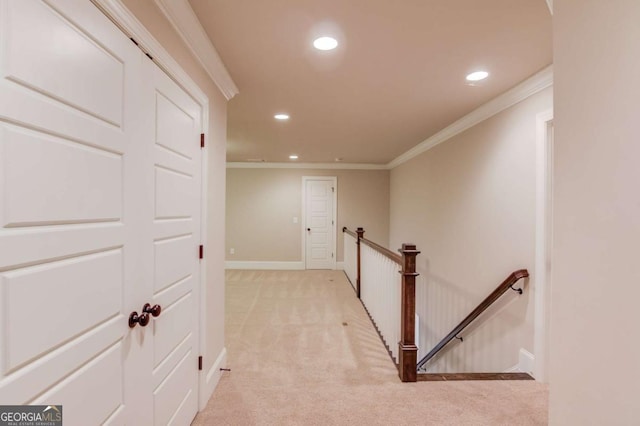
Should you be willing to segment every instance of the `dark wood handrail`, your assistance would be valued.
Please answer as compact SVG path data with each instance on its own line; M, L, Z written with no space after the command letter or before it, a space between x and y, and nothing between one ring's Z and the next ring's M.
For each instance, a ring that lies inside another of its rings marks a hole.
M401 256L389 250L384 247L379 245L376 243L365 238L361 238L361 242L367 245L376 251L385 256L396 263L402 265L403 261Z
M374 249L376 251L382 254L396 263L402 266L402 256L374 242L363 237L360 237L360 241ZM343 227L342 231L358 239L358 235L357 232L351 231L347 227ZM358 228L359 232L363 228Z
M486 310L490 306L518 281L529 276L527 269L522 269L513 272L486 298L459 324L444 338L425 356L417 363L417 369L419 369L438 353L441 350L452 340L458 336L458 334Z
M348 229L347 227L343 227L342 231L344 232L342 233L346 233L351 236L357 239L358 237L357 233Z

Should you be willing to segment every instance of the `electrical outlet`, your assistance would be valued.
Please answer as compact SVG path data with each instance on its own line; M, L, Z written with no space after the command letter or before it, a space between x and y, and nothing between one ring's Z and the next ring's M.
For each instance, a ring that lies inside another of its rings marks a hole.
M293 217L293 223L296 224L298 223L298 217Z
M229 252L232 256L233 255L235 254L235 250L234 248L230 248Z

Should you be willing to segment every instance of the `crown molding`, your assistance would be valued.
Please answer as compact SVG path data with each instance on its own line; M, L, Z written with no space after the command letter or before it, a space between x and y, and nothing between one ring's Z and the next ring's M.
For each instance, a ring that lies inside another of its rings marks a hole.
M553 69L551 65L511 89L479 107L473 111L399 156L387 164L387 168L392 169L432 148L441 143L516 104L550 86L553 84Z
M227 169L239 168L272 169L338 169L369 170L390 170L442 143L489 118L541 91L553 85L553 66L551 65L536 74L473 111L399 156L387 164L333 163L281 163L259 162L227 162Z
M186 90L194 99L202 105L208 105L208 100L207 96L158 41L120 0L90 0L129 37L134 39L143 52L147 53L152 57L154 62L168 74L174 78L182 88Z
M186 44L190 50L206 71L209 76L218 87L227 100L233 98L239 91L218 53L205 31L202 25L187 0L155 0L156 4Z
M353 170L388 170L387 166L383 164L346 163L283 163L261 162L227 162L226 165L227 169L330 169Z

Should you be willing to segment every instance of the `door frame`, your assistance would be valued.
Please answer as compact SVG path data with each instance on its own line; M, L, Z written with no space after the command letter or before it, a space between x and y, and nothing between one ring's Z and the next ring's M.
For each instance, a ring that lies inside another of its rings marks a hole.
M553 205L552 195L553 175L553 139L552 135L553 117L553 109L539 113L536 117L536 217L535 248L534 285L534 366L533 374L536 380L543 382L548 382L548 364L550 328L551 293L551 277L550 270L552 258L552 225L551 221Z
M319 180L330 181L335 189L333 193L333 244L332 248L334 255L332 263L332 269L335 270L337 265L337 206L338 196L337 176L302 176L301 221L301 252L303 269L307 270L306 247L306 202L307 200L306 185L308 181Z
M169 53L142 24L128 8L119 0L91 0L127 37L133 38L141 49L153 58L153 62L157 65L185 91L190 95L201 108L201 131L207 141L209 134L209 100L207 96ZM205 255L199 262L200 279L198 285L194 287L196 293L198 309L198 335L196 339L198 354L204 357L208 355L218 357L218 354L206 354L207 336L206 280L207 260ZM220 378L219 364L215 361L209 371L198 371L198 411L204 409ZM205 245L207 234L207 201L208 163L208 146L201 149L201 203L200 243ZM226 354L226 347L221 351Z

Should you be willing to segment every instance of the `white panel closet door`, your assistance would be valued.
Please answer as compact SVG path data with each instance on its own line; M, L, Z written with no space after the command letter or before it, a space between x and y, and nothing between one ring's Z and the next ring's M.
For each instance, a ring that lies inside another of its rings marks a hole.
M151 100L151 107L144 110L151 113L150 154L153 182L150 187L151 215L148 222L151 226L151 236L148 247L153 263L152 279L146 289L150 304L162 306L162 315L152 320L150 346L147 356L152 377L154 425L189 424L197 412L198 390L198 355L199 269L201 174L202 151L200 147L201 107L151 61L146 60L144 71L149 83L145 88L145 99Z
M140 348L144 331L139 327L131 331L126 323L130 310L141 308L142 290L138 285L148 274L140 256L144 248L137 224L145 220L138 196L144 189L138 166L145 160L143 145L134 143L130 129L138 121L137 112L141 106L136 96L141 77L141 52L89 1L71 0L42 1L0 1L0 382L0 404L62 404L65 425L124 424L130 416L129 407L144 406L143 382L130 389L127 375L144 362Z
M0 404L63 404L64 425L131 424L189 424L197 411L197 380L199 275L201 152L198 142L201 125L201 108L137 48L92 3L82 0L29 1L0 0ZM145 327L128 328L128 316L133 311L140 313L145 303L162 305L162 313Z

